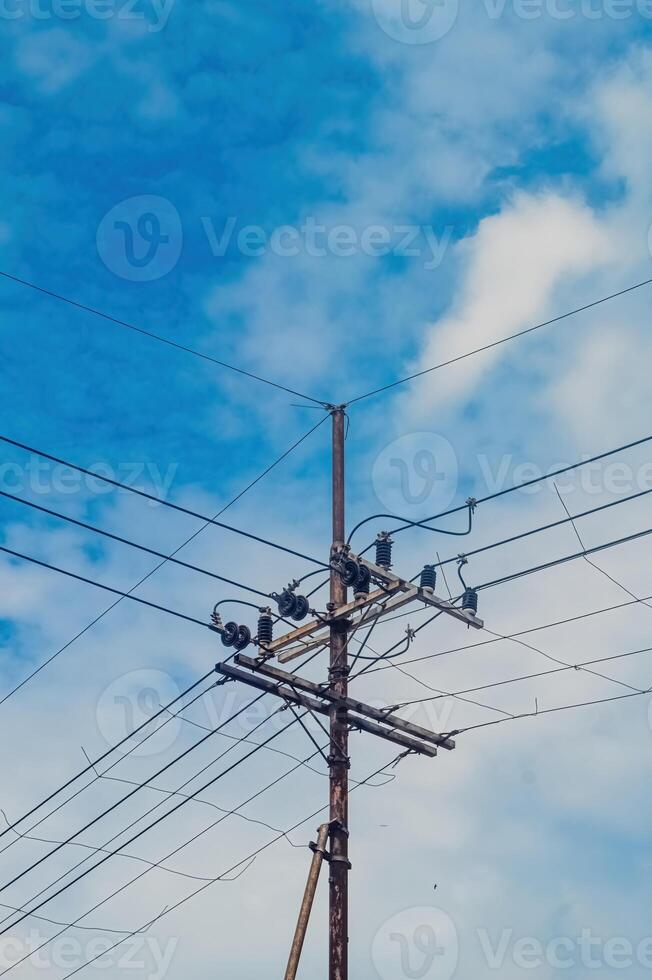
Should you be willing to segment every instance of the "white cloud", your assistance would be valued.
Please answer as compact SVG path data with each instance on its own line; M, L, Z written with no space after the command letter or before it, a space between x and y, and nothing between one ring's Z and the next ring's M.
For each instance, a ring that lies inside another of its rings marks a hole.
M550 313L552 300L559 286L604 264L610 256L608 239L598 220L582 202L550 192L538 195L519 193L499 214L483 219L475 235L460 246L466 266L458 300L454 302L452 312L428 330L422 354L414 370L422 370L498 340L532 325ZM510 347L499 347L418 381L409 399L408 411L419 416L445 405L450 412L451 405L469 394L478 383L485 380L495 362L510 355Z

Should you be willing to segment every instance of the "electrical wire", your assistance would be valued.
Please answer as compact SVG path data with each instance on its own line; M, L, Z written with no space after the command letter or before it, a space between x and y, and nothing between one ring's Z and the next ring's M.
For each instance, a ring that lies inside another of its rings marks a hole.
M78 924L81 920L92 913L142 878L155 867L162 868L162 862L167 861L232 815L239 815L240 810L299 769L303 763L301 762L258 791L251 797L231 810L225 812L222 817L214 821L207 827L200 831L170 852L149 868L119 887L91 908L80 915L71 923L60 923L63 927L60 932L44 941L36 950L32 950L21 959L16 961L7 969L1 972L2 977L35 953L40 951L51 942L58 938L71 928L81 928ZM284 832L267 826L279 835L278 839L285 839L294 846L289 836L290 831ZM229 870L218 877L205 879L208 885L224 879ZM310 761L318 753L314 752L306 761ZM123 934L127 930L120 930Z
M5 883L0 885L0 893L20 880L29 873L73 841L81 834L95 825L98 821L111 813L141 790L147 787L151 782L194 751L263 698L265 694L261 694L232 715L228 719L178 755L146 780L139 783L137 787L115 802L68 837L59 845L38 859L25 869Z
M524 481L475 500L477 505L498 499L513 492L543 483L550 479L612 456L618 453L627 451L652 441L652 434L642 438L594 456L551 471L547 474ZM414 521L393 515L392 519L401 520L401 525L390 530L390 534L394 535L412 527L425 527L431 522L464 511L468 505L464 504L436 514L418 521ZM361 521L354 527L349 536L349 542L358 530L367 523L374 520L389 515L374 515ZM373 541L366 549L358 554L365 554L373 545Z
M464 506L459 508L454 512L462 511L468 508L468 526L466 530L462 531L458 531L436 527L431 527L428 522L435 518L428 518L418 522L414 522L414 526L418 526L425 530L430 531L434 533L458 537L467 536L473 531L473 515L477 502L474 497L469 499ZM377 513L365 519L355 526L348 536L347 543L350 545L352 539L357 530L365 524L373 521L382 519L393 520L405 520L395 514L381 513ZM370 545L365 551L369 550Z
M197 794L202 792L220 778L219 776L189 796L184 796L181 802L171 810L164 814L147 827L140 831L128 841L111 852L107 853L105 857L95 865L82 873L75 879L64 886L33 909L26 910L23 917L9 924L4 931L0 930L0 935L4 934L8 928L12 928L33 912L38 910L63 891L66 890L102 864L131 843L174 812L188 802L196 798ZM140 821L160 807L163 803L159 803L152 807L144 814L132 821L127 827L122 829L102 846L105 847L113 842ZM55 881L50 883L29 900L30 903L38 898L52 887L86 862L87 858L84 858L73 867L62 874ZM185 781L178 789L183 789L191 782L231 751L236 746L232 746L228 750L220 755L217 760L212 760L208 765ZM122 801L119 801L94 820L82 829L85 830L103 816L104 816L125 800L144 787L145 783L133 784L137 787L133 792L124 797ZM158 773L151 777L147 782L149 782L175 762L191 751L213 734L220 730L219 728L210 732L207 736L201 740L171 763ZM224 723L220 728L222 728L245 710L249 708L267 695L263 694L256 698ZM256 747L252 753L240 760L242 762L258 751L259 749L266 748L276 735L264 743L253 743ZM254 732L265 724L275 715L286 709L282 706L269 717L265 719L253 729ZM38 864L39 864L49 856L49 854L43 858L31 867L22 872L18 877L8 884L12 884ZM50 854L51 854L70 843L70 839L66 841L60 842ZM302 662L303 667L316 656L319 651ZM295 721L291 722L284 731L293 724L301 719L295 715ZM245 740L244 736L236 740L239 743ZM170 791L170 795L178 794L178 791ZM77 835L82 832L80 829L73 837L79 836ZM0 890L0 891L9 886L5 885ZM152 869L148 868L143 874ZM96 848L97 852L103 848ZM8 917L1 921L5 922ZM231 771L230 768L227 772Z
M168 508L200 520L206 523L234 533L240 536L328 569L328 564L289 548L241 529L224 523L140 489L132 487L45 452L12 439L6 436L0 435L0 441L58 464L65 466L115 487L124 490Z
M166 909L146 925L151 926L176 910L219 881L225 880L227 875L231 874L243 865L257 857L286 836L320 815L327 807L321 807L298 822L286 831L262 845L249 855L225 871L213 882L209 882L197 889L189 895L180 900L174 905ZM142 926L116 942L113 946L99 954L66 975L62 980L67 980L97 960L102 956L108 954L141 931ZM379 768L358 784L352 791L370 784L371 780L399 762L403 758L403 754L399 754L390 762Z
M168 711L171 707L194 690L208 679L214 676L214 671L209 671L151 716L139 725L135 729L73 776L15 820L8 822L9 826L0 832L0 838L17 827L43 807L71 786L79 779L93 770L123 745ZM137 747L143 743L137 743L133 748ZM117 761L123 761L124 755ZM159 727L153 734L161 730ZM202 692L201 696L207 692Z
M396 707L400 709L449 697L457 697L468 694L479 693L484 691L503 687L518 683L579 670L604 663L617 661L646 653L652 653L652 646L622 653L616 654L559 667L493 682L454 692L440 692L436 696L400 702ZM644 690L636 689L636 693L648 693Z
M647 279L579 307L548 320L461 354L403 378L357 396L346 403L347 407L356 403L404 384L442 368L497 347L506 343L562 321L568 318L597 307L614 299L624 296L651 284L652 279Z
M586 563L601 575L632 598L638 599L639 597L612 575L587 557L585 557ZM572 516L555 483L555 490L562 506L567 514L575 535L581 547L585 549L585 544L580 534L576 524L576 517ZM645 601L643 604L648 605ZM647 607L652 608L652 606Z
M62 842L52 851L45 855L31 866L23 871L13 880L0 888L0 892L18 880L57 851L73 841L77 836L116 808L123 802L133 796L141 789L148 786L150 782L206 741L213 735L220 733L224 727L267 695L264 693L259 695L215 729L209 730L208 734L178 756L156 773L148 778L145 782L134 784L136 788L114 804L66 840ZM160 806L160 802L112 837L107 843L111 843L133 826ZM178 789L182 789L213 765L218 760L214 760L197 773L196 773L182 784ZM67 876L70 872L84 863L86 859L82 859L74 868L67 871L56 880L56 882ZM319 649L301 663L305 666L319 654ZM217 758L221 759L236 746L233 746ZM267 748L267 743L262 744L254 743L257 748ZM45 888L34 897L38 897L52 885L51 883ZM265 719L253 730L255 731L270 719ZM280 707L271 717L284 709ZM244 737L236 740L237 743L244 741ZM195 796L184 798L186 802Z
M35 283L18 277L4 271L0 271L0 276L5 279L28 288L77 309L101 318L110 323L137 333L175 349L188 353L233 372L311 402L320 406L327 407L328 403L297 391L291 388L238 367L207 354L140 327L48 289Z
M612 547L617 547L652 534L652 528L608 542L580 552L517 572L477 587L478 591L490 588L513 581L525 576L556 567L560 565ZM589 670L588 672L610 682L632 689L631 685L612 677ZM521 644L549 659L564 666L569 666L564 662L557 659L537 648L531 647L526 644ZM385 659L390 651L396 648L397 643L374 661L375 665L380 660ZM496 634L497 639L509 639L521 643L512 636L505 636L501 634ZM370 669L372 665L368 664L357 676ZM427 687L426 683L415 677L411 678ZM416 632L428 625L429 620L419 628ZM642 603L647 600L636 599ZM634 693L640 693L636 688ZM394 663L389 666L396 666Z
M324 423L326 416L320 422L305 433L282 454L278 457L231 499L215 514L211 520L206 522L181 543L171 554L138 580L128 593L132 593L149 579L173 557L194 540L219 517L259 483ZM123 601L122 595L84 627L53 654L39 665L12 689L0 699L0 706L19 691L45 668L99 622Z
M88 876L125 848L128 847L145 834L194 800L198 796L259 752L263 747L262 743L239 759L188 796L180 800L172 809L161 815L113 850L107 853L95 864L59 888L32 908L26 911L17 919L0 931L0 937L19 924L35 912ZM271 735L264 744L269 744L283 734L296 723L294 719L288 725ZM153 869L149 868L140 874L144 874ZM163 860L168 860L171 855L167 855ZM265 719L262 725L270 719ZM5 890L6 884L0 890ZM228 751L232 751L233 745Z
M459 735L483 728L489 727L507 722L521 720L526 718L537 717L587 707L597 706L602 704L606 704L651 694L652 688L622 695L571 704L548 709L537 710L533 712L519 714L509 718L498 719L464 728L456 731L455 736Z
M541 572L584 557L639 540L652 534L652 528L649 528L575 553L510 574L483 584L477 587L478 590L485 590L520 579L527 576Z
M133 745L101 773L97 769L91 761L83 748L82 749L94 773L94 777L75 792L37 820L27 831L21 834L16 829L16 822L12 823L2 834L12 830L17 836L0 849L1 855L19 841L20 837L32 832L91 787L102 778L109 780L113 778L107 775L152 737L162 731L176 716L172 713L162 724ZM198 694L184 706L184 710L188 709L217 686L213 683L211 686ZM4 811L0 811L5 816L5 820L9 823ZM147 787L153 790L156 788L151 786ZM138 785L135 781L132 785Z
M652 600L652 595L641 599L615 604L597 609L590 612L578 614L561 620L554 621L509 634L471 644L456 647L404 661L407 665L426 661L453 654L481 648L494 644L504 639L511 639L522 636L577 622L610 612L619 610L647 602ZM370 674L390 669L391 663L370 668Z
M558 528L575 521L610 509L643 497L652 494L652 488L585 510L572 516L542 525L464 553L465 557L469 558L486 553L497 548L526 539L537 534ZM438 560L436 567L442 569L446 566L455 563L459 560L459 556L452 556L442 561ZM415 575L411 581L418 577ZM584 547L581 539L580 544Z
M236 744L231 746L187 779L175 790L168 791L166 800L162 800L155 804L120 830L100 846L91 848L95 854L102 853L107 854L106 861L117 854L122 857L130 857L123 849L139 837L142 833L137 834L125 844L121 844L111 851L106 849L119 838L161 807L169 799L175 796L179 796L184 804L193 801L199 801L198 795L203 790L198 790L191 794L184 794L180 792L192 782L211 768L229 754L240 744L245 740L243 736L235 740ZM37 892L25 904L33 902L86 863L91 855L87 855ZM271 720L274 716L282 711L282 707L257 724L249 734L253 734ZM104 863L104 859L97 864L88 868L69 885L74 884L92 872L95 868ZM142 831L143 833L163 820L171 813L176 811L177 807L163 815ZM268 742L256 743L256 751L268 748ZM151 864L147 871L154 867L162 867L162 862ZM29 916L32 910L23 909L19 910ZM47 903L53 896L49 896L38 908ZM10 916L0 920L0 925L4 924ZM137 783L133 783L138 789L143 788ZM70 842L58 842L62 846ZM16 923L12 923L6 928L10 928ZM213 780L209 785L218 780ZM67 885L61 890L66 890Z
M187 622L193 623L208 629L212 628L206 622L172 609L115 588L106 585L97 581L46 562L2 546L0 546L0 552L15 558L61 574L65 576L111 593L165 613Z
M164 559L165 561L212 578L219 581L267 599L271 598L270 594L234 580L227 578L202 567L187 563L174 557L155 550L126 538L85 522L4 491L0 490L0 496L57 519L89 531L156 557Z

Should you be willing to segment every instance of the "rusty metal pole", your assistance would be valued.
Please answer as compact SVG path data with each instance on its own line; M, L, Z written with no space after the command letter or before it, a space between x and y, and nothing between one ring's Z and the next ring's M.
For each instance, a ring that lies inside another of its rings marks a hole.
M319 827L317 844L311 846L313 850L313 857L295 934L285 975L285 980L296 980L297 972L318 882L330 830L328 823Z
M329 980L348 980L348 877L350 866L348 858L348 773L349 767L348 744L348 721L346 709L333 707L330 716L330 849L331 853L329 887ZM345 543L345 409L341 406L332 408L332 524L333 536L332 553L339 552ZM331 688L342 698L348 695L348 660L347 621L338 621L330 627L330 663L329 680ZM347 591L339 574L332 569L330 583L330 602L336 608L346 603Z

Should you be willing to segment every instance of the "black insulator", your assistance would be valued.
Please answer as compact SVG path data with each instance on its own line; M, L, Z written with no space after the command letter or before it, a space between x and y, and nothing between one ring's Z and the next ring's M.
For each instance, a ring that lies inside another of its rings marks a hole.
M466 588L462 601L462 611L477 614L478 606L478 591L472 588Z
M221 637L223 645L227 647L235 646L239 627L237 623L233 622L227 622L222 629Z
M261 613L258 622L258 628L257 637L259 644L265 645L271 643L273 639L273 619L270 613L266 611Z
M234 644L235 648L239 651L246 649L250 645L252 638L250 629L245 625L240 625L238 628L236 638Z
M360 571L360 566L353 558L346 558L342 564L340 572L343 583L346 587L354 586L358 578Z
M390 569L392 565L392 548L393 540L386 534L380 534L376 541L376 564L386 569Z
M437 573L436 572L436 565L425 565L421 573L420 583L420 587L423 588L435 589Z
M366 565L360 565L358 577L355 583L355 597L368 595L370 590L371 576L370 571Z
M294 615L296 609L297 599L296 595L291 590L284 590L277 600L280 617L286 618Z
M296 598L296 602L295 609L292 615L292 618L297 621L305 619L309 612L310 606L308 599L302 595L298 595Z

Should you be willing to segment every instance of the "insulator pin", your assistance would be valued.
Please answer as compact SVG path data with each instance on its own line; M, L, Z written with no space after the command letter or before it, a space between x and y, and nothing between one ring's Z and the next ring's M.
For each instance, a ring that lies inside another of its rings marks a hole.
M307 616L310 609L310 605L308 599L302 595L297 595L290 589L285 589L277 598L277 603L280 616L284 619L291 618L297 621L301 621Z
M466 588L462 601L462 611L476 615L478 610L478 593L476 589L470 588Z
M269 645L273 640L273 629L274 623L270 609L264 609L261 613L258 622L257 639L259 645Z
M375 544L376 548L376 565L388 570L392 567L392 549L393 541L387 532L381 532L378 536Z
M421 588L435 589L437 574L435 565L425 565L421 573L420 584Z
M360 565L358 576L354 586L354 595L356 599L362 599L369 595L371 580L371 575L369 569L364 565Z

